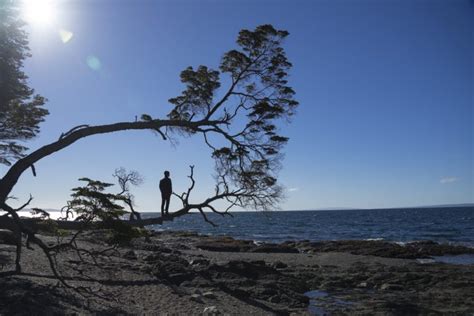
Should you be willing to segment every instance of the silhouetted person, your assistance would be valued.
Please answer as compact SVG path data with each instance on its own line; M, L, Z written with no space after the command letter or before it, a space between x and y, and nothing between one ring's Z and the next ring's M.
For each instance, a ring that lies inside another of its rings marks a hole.
M161 212L162 216L167 215L168 215L168 211L170 202L170 198L172 194L172 183L170 177L169 179L170 174L169 171L165 171L164 174L165 178L161 179L159 186L161 193L162 197Z

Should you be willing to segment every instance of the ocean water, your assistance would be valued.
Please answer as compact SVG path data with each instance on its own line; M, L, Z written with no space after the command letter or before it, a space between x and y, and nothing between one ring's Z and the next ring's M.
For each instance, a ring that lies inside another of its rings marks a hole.
M375 239L402 243L419 240L430 240L438 242L465 245L474 248L474 207L447 207L440 208L396 209L364 210L314 211L244 212L235 212L233 218L227 216L223 217L217 214L208 214L209 219L215 222L218 226L214 227L204 221L200 213L192 213L161 225L155 225L151 228L158 231L169 230L187 230L209 235L226 235L240 239L269 242L280 242L288 240L313 240ZM157 216L159 213L142 213L143 218Z

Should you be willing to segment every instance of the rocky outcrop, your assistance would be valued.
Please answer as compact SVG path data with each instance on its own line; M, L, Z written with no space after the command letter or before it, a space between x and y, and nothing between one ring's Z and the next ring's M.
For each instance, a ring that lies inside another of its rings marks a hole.
M282 244L290 248L293 247L298 249L302 252L308 253L325 252L347 252L358 255L367 255L391 258L413 259L422 258L428 258L432 256L467 254L474 254L474 249L462 246L458 246L446 244L441 244L431 241L421 241L413 242L402 245L386 241L356 240L343 240L339 241L330 241L312 242L306 241L296 242L290 241Z

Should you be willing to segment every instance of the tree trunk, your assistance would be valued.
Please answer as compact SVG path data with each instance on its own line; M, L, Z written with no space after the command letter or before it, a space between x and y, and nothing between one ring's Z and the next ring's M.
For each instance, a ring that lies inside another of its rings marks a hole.
M101 222L95 222L85 225L85 222L75 221L53 220L46 221L38 218L21 218L22 224L33 232L37 232L38 230L45 229L48 222L50 223L59 229L71 230L88 229L93 229L98 227L97 224ZM164 217L156 217L143 219L123 220L122 221L133 227L141 227L153 225L161 225L165 221L172 221L176 217L182 216L190 210L186 208ZM6 229L15 232L18 226L13 218L5 216L0 216L0 229Z

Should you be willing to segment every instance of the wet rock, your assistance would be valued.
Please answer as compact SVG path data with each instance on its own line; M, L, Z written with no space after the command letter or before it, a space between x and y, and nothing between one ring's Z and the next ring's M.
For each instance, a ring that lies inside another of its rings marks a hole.
M199 235L198 233L190 231L170 231L166 233L180 237L198 237Z
M200 271L209 278L215 281L221 287L225 288L225 291L236 297L243 299L254 299L258 300L278 302L286 307L296 308L305 307L308 302L308 298L301 294L308 290L306 282L299 278L293 277L289 275L283 275L273 267L268 265L263 261L254 261L250 262L235 260L224 264L218 265L210 265L206 270Z
M419 253L423 255L430 256L455 255L464 254L474 254L474 248L471 248L458 245L440 244L436 242L432 241L417 241L406 244L406 248L413 252Z
M376 240L371 241L365 240L341 240L337 241L305 242L298 242L293 245L305 253L316 252L349 252L358 255L368 255L393 258L413 259L420 258L428 258L434 256L464 254L470 254L474 253L474 249L462 246L456 246L444 244L439 244L432 241L421 241L409 243L402 245L384 241ZM283 243L287 245L293 244Z
M210 251L231 252L246 252L255 247L252 242L253 241L238 240L228 237L219 237L221 238L216 238L208 240L204 240L197 243L195 245L197 248Z
M250 250L251 252L264 253L299 253L298 249L295 248L286 244L263 244L259 245L255 248Z

